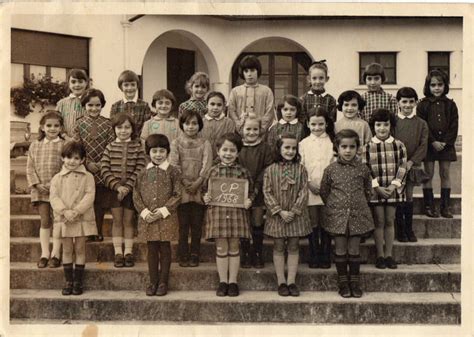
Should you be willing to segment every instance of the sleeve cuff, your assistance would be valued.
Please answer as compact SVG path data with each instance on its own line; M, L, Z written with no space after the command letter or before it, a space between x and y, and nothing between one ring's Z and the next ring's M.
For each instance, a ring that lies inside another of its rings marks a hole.
M300 216L302 213L301 209L297 208L292 208L291 211L292 212L297 215Z
M395 185L397 188L400 188L402 185L400 181L398 180L394 180L390 182L392 183L391 184Z
M147 208L146 208L140 213L140 217L143 219L144 219L152 212Z
M168 211L167 207L162 207L158 209L161 213L163 216L163 218L167 218L171 213Z
M380 187L378 186L380 186L376 178L374 179L372 179L372 184L371 182L372 188Z
M278 207L274 207L271 211L272 215L276 215L277 214L282 210L280 206L276 206Z

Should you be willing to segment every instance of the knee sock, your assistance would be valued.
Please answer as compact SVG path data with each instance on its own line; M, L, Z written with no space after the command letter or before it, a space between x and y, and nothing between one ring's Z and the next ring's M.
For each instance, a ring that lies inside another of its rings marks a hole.
M220 256L216 254L216 261L217 269L220 281L221 282L228 283L229 260L229 258L226 254L225 256Z
M235 252L229 252L229 283L237 283L237 278L239 270L240 264L240 256L239 251Z
M83 283L83 277L84 273L85 265L81 265L77 264L75 265L74 276L74 282L81 284Z
M67 263L63 264L65 278L66 282L71 283L72 283L74 279L73 274L73 264L71 263Z
M112 238L115 254L115 255L119 254L123 254L122 244L123 242L123 237L114 237Z
M298 265L299 253L297 252L295 253L289 253L288 256L288 284L294 284L297 272Z
M40 228L40 236L41 252L42 250L41 256L49 259L50 255L49 245L49 241L51 233L51 228Z
M55 257L59 259L60 259L60 250L62 241L61 238L54 238L53 236L53 245L51 255L51 257Z
M283 283L286 284L286 281L284 272L285 258L284 254L279 254L274 252L273 255L273 260L277 277L278 286L279 285Z
M125 248L124 255L131 254L132 254L133 242L135 241L132 239L124 239L125 244Z

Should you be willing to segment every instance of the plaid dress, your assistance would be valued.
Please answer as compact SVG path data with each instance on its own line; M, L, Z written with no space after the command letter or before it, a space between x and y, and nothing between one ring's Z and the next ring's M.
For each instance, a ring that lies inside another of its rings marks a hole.
M389 110L392 114L396 115L398 111L398 103L395 97L394 97L389 93L385 92L382 88L378 91L368 91L362 94L362 98L366 101L366 105L360 113L360 117L365 121L369 122L370 118L375 110L379 108L384 108Z
M272 149L274 149L276 144L277 140L281 138L281 135L287 133L294 135L299 143L304 137L304 125L297 120L299 119L295 119L291 122L287 122L280 118L279 122L270 127L269 131L268 131L266 140Z
M73 138L84 146L86 150L86 162L91 162L99 164L106 146L115 139L114 133L110 119L101 116L93 117L87 115L78 119L74 129ZM100 174L100 170L95 173L93 173L96 185L104 185L104 182Z
M392 184L397 187L392 195L388 199L384 199L376 193L372 196L371 203L378 204L395 203L404 201L403 187L406 173L407 153L405 145L400 141L391 136L383 142L374 136L371 141L365 145L362 160L370 168L373 179L372 186L375 187L379 186L383 187L387 187Z
M312 230L309 218L307 206L308 200L308 187L307 189L308 176L305 167L299 163L287 162L278 162L269 166L265 171L264 176L263 189L264 199L267 209L267 217L264 229L265 234L275 238L299 237L308 235ZM294 212L295 216L294 220L289 223L284 222L280 215L278 214L281 210Z
M204 117L207 112L207 105L205 100L199 100L191 98L190 99L180 104L179 107L178 112L178 116L182 116L181 115L184 111L189 110L195 111L199 113L201 117Z
M337 117L337 103L334 97L324 91L320 92L316 92L312 90L310 90L301 97L303 110L299 118L301 123L305 124L308 119L308 111L313 108L324 107L328 113L329 117L335 122Z
M131 116L135 123L136 128L135 129L137 137L141 134L142 129L145 122L151 118L151 111L148 103L138 98L135 103L135 101L129 101L125 102L123 99L114 103L111 108L110 114L110 118L113 119L117 115L121 113L126 113Z
M61 170L62 165L61 152L64 140L58 137L54 140L50 141L45 138L41 141L37 140L30 145L28 152L26 172L27 181L31 191L31 202L36 202L40 201L49 202L49 193L45 194L40 193L38 189L32 186L40 183L49 186L52 178L56 174Z
M242 208L238 208L219 206L207 206L206 218L205 239L228 238L250 238L250 226L248 210ZM248 170L235 162L229 165L225 165L220 162L210 169L207 180L203 183L202 192L206 193L208 189L208 179L213 177L228 178L234 178L247 179L249 182L249 199L254 200L254 189L252 180Z
M56 109L60 114L64 121L64 133L69 137L73 137L73 134L76 121L81 117L85 115L86 111L84 107L82 107L81 102L81 98L71 94L68 97L64 98L57 102Z

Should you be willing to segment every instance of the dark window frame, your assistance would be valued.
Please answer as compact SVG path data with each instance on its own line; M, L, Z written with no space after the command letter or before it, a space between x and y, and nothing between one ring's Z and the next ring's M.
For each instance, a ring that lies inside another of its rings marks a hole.
M380 63L380 56L385 55L393 55L394 57L394 77L393 81L389 81L387 78L384 84L388 84L395 85L397 84L397 60L398 52L394 51L387 51L381 52L375 51L371 51L369 52L359 52L359 83L360 85L364 85L365 83L362 77L362 76L365 66L362 65L362 56L365 55L375 55L375 62Z
M440 68L439 64L436 66L432 66L430 63L430 56L437 54L442 54L446 56L447 56L447 65L441 67L447 67L447 75L450 82L451 60L451 51L428 51L427 54L427 69L428 73L431 70L435 69L439 69L446 72L444 69Z

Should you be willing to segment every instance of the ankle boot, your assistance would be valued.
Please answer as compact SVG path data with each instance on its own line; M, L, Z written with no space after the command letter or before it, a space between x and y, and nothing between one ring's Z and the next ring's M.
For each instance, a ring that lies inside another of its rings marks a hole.
M72 263L68 263L70 264L63 264L65 278L66 282L65 286L62 290L62 295L71 295L73 292L73 267Z
M240 240L241 254L241 259L240 264L241 268L249 268L251 267L250 254L250 240L248 239L242 239Z
M308 267L311 268L319 268L319 264L318 260L316 243L317 237L315 233L315 229L313 229L313 233L312 231L308 236L308 263Z
M405 205L404 203L400 203L396 208L395 227L396 225L396 237L399 242L407 242L408 240L405 229L405 222L404 215Z
M75 264L74 276L73 289L72 294L75 295L81 295L83 292L83 281L84 269L85 265L79 265Z
M253 247L254 249L254 257L253 266L258 269L260 269L264 267L263 251L263 231L258 228L259 227L254 227Z
M441 216L445 217L446 218L453 218L453 215L451 211L450 204L450 195L451 189L449 188L442 188L441 191L441 200L440 204Z
M335 255L335 263L338 276L338 286L339 290L338 292L342 297L347 298L351 296L351 291L349 287L348 277L347 272L347 259L346 255Z
M359 298L361 297L363 292L362 291L360 287L360 255L349 255L349 284L351 295L352 297Z
M436 209L434 205L434 200L433 189L431 188L424 188L423 190L424 204L424 214L429 217L435 218L439 218L439 214Z
M405 228L405 232L409 242L416 242L418 241L413 230L413 202L406 202L404 208Z

